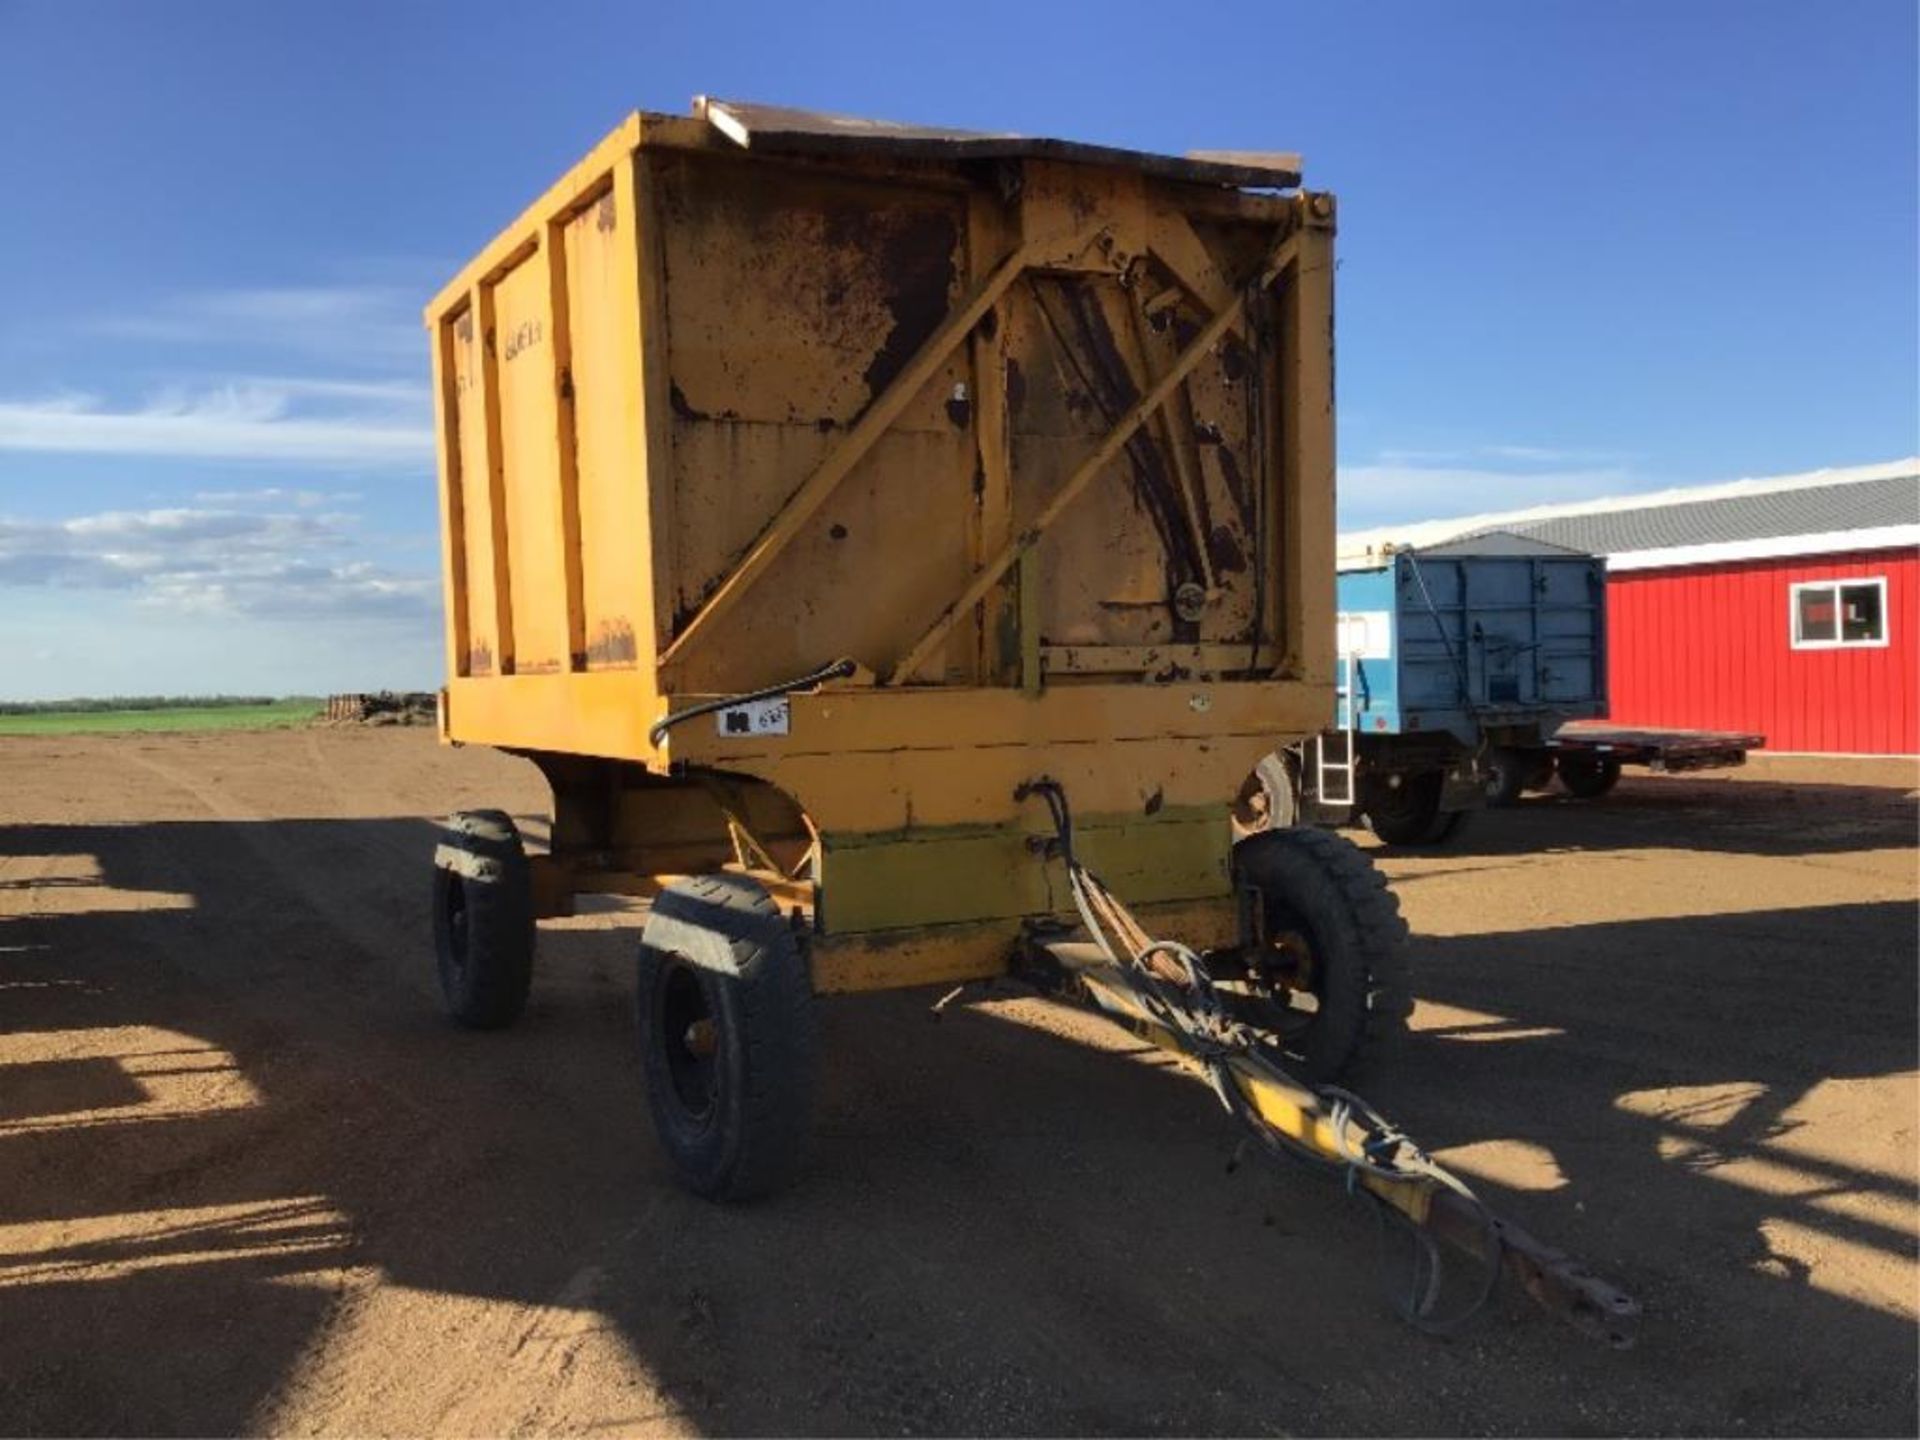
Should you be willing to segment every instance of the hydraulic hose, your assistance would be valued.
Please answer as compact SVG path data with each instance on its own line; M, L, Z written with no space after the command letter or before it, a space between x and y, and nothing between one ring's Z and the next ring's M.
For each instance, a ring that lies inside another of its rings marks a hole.
M813 688L828 680L851 677L858 668L851 658L841 658L828 665L792 680L753 691L704 701L663 717L648 730L648 738L652 747L659 748L669 730L685 721L741 705L783 697L792 693Z

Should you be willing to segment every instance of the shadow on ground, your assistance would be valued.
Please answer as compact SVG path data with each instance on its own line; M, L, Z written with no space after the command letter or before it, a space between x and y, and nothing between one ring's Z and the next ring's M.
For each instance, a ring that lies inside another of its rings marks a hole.
M1648 776L1628 773L1611 794L1594 801L1578 800L1557 789L1527 794L1510 807L1472 813L1444 845L1408 854L1499 856L1603 851L1649 847L1737 855L1788 857L1887 848L1913 848L1920 825L1913 792L1885 786L1714 779L1694 776Z
M630 935L577 928L545 933L535 1001L518 1030L473 1036L443 1024L431 993L424 868L436 831L423 821L310 821L0 829L0 858L63 877L35 912L0 920L0 1423L8 1433L227 1433L261 1428L291 1384L303 1395L303 1425L367 1426L359 1371L325 1357L366 1303L365 1275L422 1298L392 1357L359 1357L382 1384L520 1385L530 1425L558 1423L540 1388L570 1384L562 1359L525 1369L539 1318L579 1309L603 1315L651 1382L597 1418L617 1429L670 1422L708 1432L1914 1432L1913 1322L1777 1262L1772 1236L1783 1222L1890 1261L1912 1259L1914 1233L1835 1203L1838 1196L1914 1198L1914 1179L1793 1150L1794 1108L1828 1082L1913 1071L1914 911L1910 903L1834 906L1417 942L1421 997L1498 1018L1492 1034L1424 1033L1371 1093L1435 1146L1521 1140L1549 1154L1557 1188L1493 1193L1520 1221L1641 1293L1650 1313L1639 1351L1597 1352L1510 1297L1462 1339L1434 1342L1399 1327L1376 1292L1372 1222L1313 1174L1225 1167L1236 1136L1202 1088L1175 1072L1053 1036L992 996L929 1024L924 996L888 995L823 1004L827 1067L810 1175L796 1191L755 1208L715 1210L675 1190L644 1124L625 1016ZM1623 792L1597 826L1612 844L1669 842L1670 799ZM473 1336L433 1305L448 1296L507 1301L535 1319L511 1334Z

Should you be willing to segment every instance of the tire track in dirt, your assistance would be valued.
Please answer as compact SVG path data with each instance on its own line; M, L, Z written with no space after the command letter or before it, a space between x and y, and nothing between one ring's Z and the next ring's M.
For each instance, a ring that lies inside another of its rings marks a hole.
M391 1430L395 1413L406 1413L410 1432L460 1435L576 1434L609 1429L680 1435L699 1432L633 1352L605 1313L614 1283L603 1263L584 1263L544 1304L422 1293L382 1283L376 1272L358 1271L342 1277L342 1296L332 1324L308 1351L280 1395L255 1417L261 1433L368 1434Z
M431 994L426 967L408 963L396 953L394 920L356 903L341 904L340 876L268 839L268 831L289 825L242 802L224 788L198 780L191 772L140 750L119 749L114 757L155 777L192 799L212 818L234 825L233 839L300 901L313 918L358 951L365 964L393 985L414 994ZM394 867L419 865L422 896L427 889L426 859L400 838L382 839L378 830L367 838ZM318 773L325 776L328 767L321 765Z
M369 1149L354 1161L356 1171L375 1166L389 1177L378 1198L347 1210L357 1232L371 1237L357 1252L375 1264L316 1269L279 1282L325 1293L328 1305L305 1350L257 1414L258 1429L357 1434L390 1427L395 1413L407 1414L407 1429L462 1433L574 1432L613 1419L670 1431L688 1428L595 1303L606 1299L606 1265L587 1263L543 1305L500 1295L417 1289L376 1262L395 1234L408 1232L450 1192L487 1193L495 1184L489 1157L452 1154L429 1167L408 1160L431 1155L446 1118L409 1078L419 1059L378 1049L354 1069L352 1095L320 1092L340 1061L312 1037L297 1037L280 1052L279 1070L290 1077L304 1070L316 1080L279 1088L280 1104L295 1107L281 1125L291 1139L316 1108L364 1116ZM380 1013L434 1017L432 1034L480 1057L491 1037L464 1037L442 1027L424 932L427 851L411 842L411 829L373 829L347 869L316 862L301 825L266 813L238 792L257 770L232 785L151 751L122 753L127 764L157 780L216 822L210 838L244 859L249 875L221 886L230 895L246 889L249 906L276 911L275 926L296 929L309 917L355 953L350 971L331 963L321 986L297 957L277 968L317 995L318 1008L359 1029ZM391 812L405 796L338 778L342 769L309 734L300 744L315 769L289 785L285 801L294 812L335 812L346 825ZM483 1065L469 1076L470 1104L522 1105L528 1100L528 1079L503 1066ZM419 912L395 915L395 875L420 882ZM393 1001L340 982L351 973L369 974L404 997ZM564 1105L590 1099L538 1082L531 1089ZM244 1142L223 1157L198 1154L194 1161L244 1164ZM215 864L204 840L195 859Z

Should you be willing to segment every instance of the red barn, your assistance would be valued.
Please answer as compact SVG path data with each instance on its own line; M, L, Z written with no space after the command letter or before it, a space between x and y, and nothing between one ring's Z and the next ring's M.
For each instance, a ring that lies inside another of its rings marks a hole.
M1342 538L1343 552L1391 541L1421 546L1500 529L1607 557L1610 719L1621 724L1759 732L1771 751L1882 755L1920 752L1920 458L1891 464L1668 491L1402 527Z

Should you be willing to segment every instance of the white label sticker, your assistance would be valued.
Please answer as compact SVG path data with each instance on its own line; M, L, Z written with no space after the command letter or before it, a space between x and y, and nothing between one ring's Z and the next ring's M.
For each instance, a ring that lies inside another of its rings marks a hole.
M1392 612L1382 611L1342 612L1338 617L1337 659L1352 654L1358 658L1383 660L1392 658Z
M723 737L782 736L789 734L790 715L789 702L784 696L773 699L749 702L724 708L716 712L717 733Z

